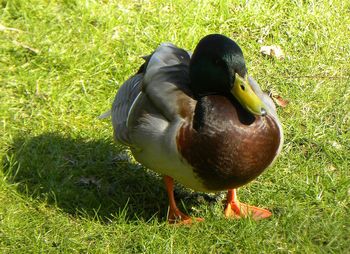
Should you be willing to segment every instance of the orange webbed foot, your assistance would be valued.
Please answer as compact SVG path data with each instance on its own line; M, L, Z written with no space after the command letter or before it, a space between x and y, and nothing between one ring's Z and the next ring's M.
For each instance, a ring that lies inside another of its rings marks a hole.
M271 212L265 209L253 206L243 203L239 202L236 195L236 190L234 189L228 191L226 206L224 210L224 213L225 217L229 218L233 218L237 219L250 217L255 220L259 220L267 218L271 216L272 214Z
M185 214L178 209L175 210L170 210L168 216L168 220L169 224L186 225L190 225L195 222L201 222L205 220L202 218L193 218Z
M168 220L169 224L184 225L190 225L194 222L200 222L205 220L201 218L192 218L189 216L185 214L178 209L175 201L174 194L173 190L174 182L173 178L169 176L165 176L163 177L168 195L169 201L169 207L170 207L168 215Z
M265 209L253 206L248 205L244 203L238 202L234 202L236 203L228 203L225 208L224 213L225 217L238 219L243 218L250 217L255 220L259 220L267 218L271 216L272 214L270 211Z

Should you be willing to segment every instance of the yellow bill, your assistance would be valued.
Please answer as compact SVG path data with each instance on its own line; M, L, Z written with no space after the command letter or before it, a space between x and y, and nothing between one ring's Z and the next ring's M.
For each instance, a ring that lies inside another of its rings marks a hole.
M262 116L266 115L266 107L265 105L252 89L248 81L248 77L243 78L239 75L236 72L235 77L235 81L233 86L231 90L231 92L244 108L250 112L255 115L262 115Z

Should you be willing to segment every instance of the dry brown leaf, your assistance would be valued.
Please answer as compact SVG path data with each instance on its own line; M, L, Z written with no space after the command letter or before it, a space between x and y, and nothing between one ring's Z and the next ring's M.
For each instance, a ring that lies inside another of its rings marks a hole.
M285 56L282 49L278 46L276 45L272 45L270 46L262 46L260 50L260 51L263 55L267 55L268 56L273 57L280 60L280 59L284 59Z
M284 108L288 105L289 101L282 98L281 96L277 95L275 96L273 96L273 98L275 102L278 106L280 106Z
M273 92L269 92L269 95L277 105L283 108L285 108L289 103L289 101L285 99L284 99L279 95Z

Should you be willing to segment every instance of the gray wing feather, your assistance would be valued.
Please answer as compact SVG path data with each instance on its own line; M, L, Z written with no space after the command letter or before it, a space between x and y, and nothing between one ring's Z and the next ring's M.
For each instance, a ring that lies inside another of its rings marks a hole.
M179 116L180 107L184 105L188 107L194 107L194 101L188 87L189 81L189 65L191 53L177 47L170 43L162 43L151 55L143 57L146 61L140 68L137 74L125 82L118 91L112 106L112 122L114 129L114 136L116 141L129 146L134 146L131 138L134 126L130 126L129 119L133 119L135 113L133 109L143 107L146 111L147 106L141 104L145 102L145 97L139 95L145 95L148 101L157 112L157 114L161 115L170 122Z
M127 122L130 110L136 99L138 95L141 91L141 87L142 83L143 73L139 73L141 74L137 74L129 79L121 86L116 95L112 107L112 122L114 129L114 137L117 142L127 145L131 145L130 139L128 133L128 129Z
M179 109L178 102L179 98L186 100L190 105L192 95L188 86L189 82L189 68L190 56L188 52L175 46L170 43L162 43L155 51L152 55L147 66L147 67L143 82L143 90L148 96L148 97L152 102L161 112L164 117L170 121L174 120L174 118L178 116Z

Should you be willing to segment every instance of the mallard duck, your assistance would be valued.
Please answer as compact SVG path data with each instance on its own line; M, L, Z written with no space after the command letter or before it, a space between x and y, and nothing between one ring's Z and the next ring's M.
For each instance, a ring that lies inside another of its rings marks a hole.
M272 216L270 211L239 202L236 191L237 188L250 182L262 173L275 159L281 149L283 138L282 130L273 101L260 88L253 78L248 75L244 57L241 48L230 38L217 34L210 34L201 39L195 49L193 54L170 43L162 43L150 56L144 57L145 61L134 76L130 77L118 90L111 111L115 141L131 148L134 158L148 168L162 175L164 180L169 199L168 222L173 223L181 223L185 224L204 220L200 218L191 218L177 207L173 194L174 180L191 189L204 192L228 191L224 214L228 218L240 218L250 216L256 220Z

